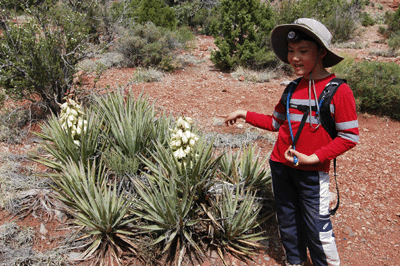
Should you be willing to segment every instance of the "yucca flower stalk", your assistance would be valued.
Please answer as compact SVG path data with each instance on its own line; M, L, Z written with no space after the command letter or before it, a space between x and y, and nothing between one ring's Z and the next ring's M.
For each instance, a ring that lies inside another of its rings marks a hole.
M41 125L41 133L34 133L43 139L42 146L48 153L51 156L45 155L38 155L32 158L33 160L42 164L50 168L58 171L62 171L64 165L66 165L70 159L71 160L78 164L80 161L84 164L94 161L98 161L101 153L108 149L109 144L105 138L101 135L106 135L109 129L104 122L104 118L94 112L92 112L87 114L87 130L81 132L80 140L81 144L77 146L70 130L63 129L60 119L53 115L47 122Z
M70 131L76 145L80 146L80 141L81 135L87 128L87 120L85 120L85 114L82 109L82 106L77 102L71 98L71 96L66 97L66 102L60 105L61 109L59 118L62 128L67 131L68 130Z
M208 193L209 189L213 186L217 175L218 168L222 155L214 156L213 151L213 142L207 142L204 138L200 138L189 154L185 158L185 164L173 155L171 149L165 147L159 143L155 146L155 150L151 152L151 157L148 158L141 156L140 159L149 171L148 178L157 184L159 176L163 176L167 181L173 177L177 177L175 182L185 183L183 182L189 182L191 186L196 187L196 199L201 202L202 202Z
M185 160L194 147L199 138L197 135L191 132L193 121L190 117L179 117L176 123L176 127L172 131L170 146L173 152L174 157L178 159L180 163L185 164L188 162Z

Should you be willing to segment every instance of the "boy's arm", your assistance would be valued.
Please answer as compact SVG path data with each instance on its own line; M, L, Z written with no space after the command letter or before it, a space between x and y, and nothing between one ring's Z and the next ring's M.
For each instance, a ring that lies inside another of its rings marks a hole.
M347 84L341 85L333 98L333 103L335 107L334 116L335 120L336 128L338 132L338 136L326 146L316 151L315 153L322 162L326 160L331 160L342 154L348 150L352 148L358 143L359 137L358 121L357 118L355 102L353 94Z
M280 102L276 105L272 116L270 115L261 114L253 112L247 112L246 118L246 122L256 127L264 129L271 131L278 131L280 127L284 122L286 118L284 105Z

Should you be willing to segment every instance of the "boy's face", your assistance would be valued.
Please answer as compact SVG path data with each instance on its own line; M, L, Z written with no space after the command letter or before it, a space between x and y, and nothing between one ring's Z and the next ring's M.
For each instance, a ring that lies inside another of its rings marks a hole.
M322 60L326 53L325 49L319 49L316 43L309 41L303 40L299 42L288 42L288 61L293 68L296 75L306 77L304 78L308 78L312 70L313 72L313 77L316 77L316 74L324 69L323 65Z

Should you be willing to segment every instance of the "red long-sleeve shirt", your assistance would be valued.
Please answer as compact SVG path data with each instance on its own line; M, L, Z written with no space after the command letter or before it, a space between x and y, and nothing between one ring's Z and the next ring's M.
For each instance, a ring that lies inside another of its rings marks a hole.
M309 125L309 116L296 144L296 150L307 155L315 154L321 162L317 164L309 165L300 165L295 167L307 171L324 171L329 172L330 165L330 161L353 147L357 144L359 137L358 123L354 97L352 92L348 85L344 83L338 89L331 102L331 112L334 118L338 136L333 140L321 125L316 129L318 121L316 116L316 112L312 111L312 127ZM278 138L271 155L271 160L293 167L295 166L284 158L284 154L292 142L288 121L286 117L286 112L285 107L280 101L275 107L273 115L266 115L253 112L247 112L246 118L246 122L260 128L272 131L279 131ZM300 104L309 106L309 79L302 78L295 90L291 98L291 103ZM299 127L303 112L296 109L290 108L290 117L293 136L295 136ZM332 74L325 78L314 81L317 98L330 80L336 76ZM315 99L313 89L311 87L311 106L315 106Z

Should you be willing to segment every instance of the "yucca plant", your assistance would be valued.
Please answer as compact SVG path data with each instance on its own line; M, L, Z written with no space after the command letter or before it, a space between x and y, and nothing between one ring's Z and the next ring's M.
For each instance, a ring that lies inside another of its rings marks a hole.
M212 207L208 213L211 219L214 223L213 229L212 242L216 247L219 254L225 265L227 265L223 255L228 251L244 259L249 256L255 254L254 251L264 247L258 242L269 238L264 236L262 231L256 229L270 217L260 218L259 214L262 207L261 203L256 201L255 193L249 190L245 191L238 183L235 187L229 186L224 186L222 195L215 197L212 201ZM214 222L219 222L216 226Z
M63 167L62 172L57 176L52 177L55 183L54 187L57 192L59 199L67 206L66 210L75 218L74 223L78 225L83 235L80 239L87 239L87 248L80 258L85 259L94 258L96 264L107 265L114 265L115 261L120 266L120 257L123 250L129 250L134 253L137 248L131 237L135 234L132 224L135 218L129 216L129 202L124 195L124 191L119 187L117 187L117 182L108 180L106 169L101 160L98 165L92 162L91 167L87 167L82 163L76 163L71 160Z
M92 112L87 115L87 129L81 132L80 140L80 144L77 145L70 128L63 128L63 125L59 118L53 115L45 124L41 125L42 133L34 133L43 139L42 145L44 148L51 156L50 158L43 156L36 156L32 159L50 168L61 172L65 165L71 160L76 163L81 162L88 167L91 163L99 160L99 155L107 149L108 149L108 144L106 139L101 136L109 130L104 124L104 119L98 114Z
M202 201L206 198L209 190L213 185L216 178L218 168L222 155L215 157L213 154L213 146L212 142L208 143L201 137L196 144L187 155L184 161L179 161L177 157L174 156L171 148L165 147L159 143L155 147L155 151L150 152L151 156L150 158L141 157L141 159L150 172L149 177L155 183L158 177L163 176L167 182L173 177L176 177L176 182L182 183L180 187L182 189L184 183L188 182L191 187L195 188L195 195L197 200Z
M169 176L169 180L163 175L163 171L158 172L157 183L150 179L144 181L139 179L132 180L134 187L139 196L134 201L134 206L133 213L147 221L148 225L139 225L139 228L145 232L152 234L156 234L157 238L150 244L153 245L160 243L164 243L163 253L169 252L175 254L179 252L179 256L177 257L178 265L180 265L187 250L195 250L200 259L204 255L201 248L196 242L195 226L200 222L196 215L198 208L195 203L196 191L196 187L191 185L187 178L184 182L178 182L177 175Z
M225 153L221 161L220 170L224 178L233 184L241 183L247 188L254 190L258 190L267 188L271 182L271 178L270 171L265 167L268 157L260 161L260 152L256 153L256 145L251 145L246 149L240 149L238 152L234 153L232 151Z
M165 144L169 136L168 127L172 122L171 118L166 117L165 114L156 112L153 102L151 105L148 97L142 94L136 99L131 91L124 92L122 88L104 97L99 96L95 97L95 103L93 107L96 112L105 118L106 123L110 126L110 132L109 136L114 150L121 154L133 159L139 154L146 154L148 150L151 150L152 141L156 139Z

